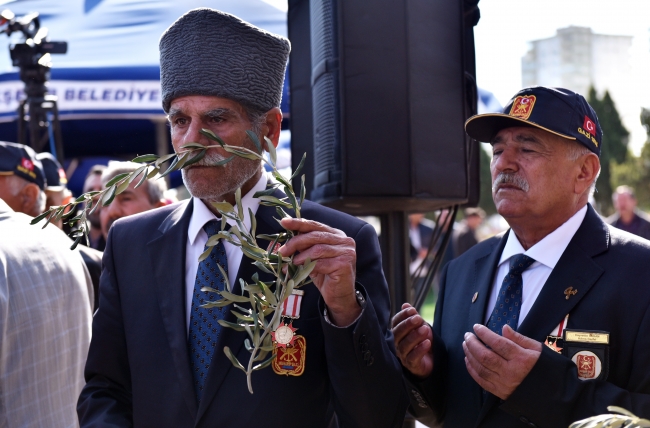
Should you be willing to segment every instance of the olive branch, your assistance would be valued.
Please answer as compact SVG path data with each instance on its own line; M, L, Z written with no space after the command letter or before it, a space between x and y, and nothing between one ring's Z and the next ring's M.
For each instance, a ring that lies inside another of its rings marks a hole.
M234 206L226 201L211 203L221 215L221 231L209 238L206 244L207 248L199 258L199 262L207 258L215 245L222 239L240 248L258 269L273 276L275 280L268 282L261 281L257 272L253 275L250 283L239 277L240 295L235 292L223 268L218 266L225 280L226 289L221 291L205 286L201 290L218 294L222 299L205 303L202 307L223 307L231 305L235 321L218 320L221 326L248 333L243 343L250 354L246 367L241 363L228 347L224 347L224 352L234 366L246 374L249 393L253 393L251 373L269 366L274 358L271 332L279 326L282 316L282 305L293 291L311 282L309 276L317 262L308 260L302 265L293 265L293 257L281 257L275 248L295 235L290 229L271 235L256 235L256 220L251 210L245 213L241 202L241 189L236 189ZM64 205L51 207L45 212L32 220L31 225L45 220L44 228L52 221L61 219L77 229L70 234L74 241L72 250L84 239L88 239L87 216L102 206L107 206L121 193L137 180L136 188L157 176L161 178L172 172L189 166L202 160L209 148L218 147L234 155L211 165L224 166L236 156L264 162L272 168L271 174L277 182L269 184L266 189L255 193L254 197L259 199L261 205L275 207L279 220L291 217L286 210L293 210L296 219L301 217L301 206L305 198L305 176L301 175L301 186L299 196L295 193L292 182L302 170L306 154L289 180L280 174L276 166L277 157L275 147L268 138L264 137L270 160L265 159L263 147L256 134L251 131L246 131L249 138L255 145L256 151L239 146L230 146L210 130L202 129L200 133L219 144L206 146L198 143L189 143L181 147L183 151L163 156L149 154L136 157L133 162L144 164L133 172L119 174L106 183L105 190L83 193L74 201ZM258 246L257 239L271 242L266 250ZM278 198L272 195L281 187L286 197ZM251 226L249 231L245 224L245 214L249 217ZM82 209L75 216L75 210L80 204ZM162 165L170 162L162 174ZM229 219L233 224L227 229Z
M650 428L650 420L640 418L627 410L617 406L608 406L607 410L616 414L605 414L596 416L572 423L569 428Z

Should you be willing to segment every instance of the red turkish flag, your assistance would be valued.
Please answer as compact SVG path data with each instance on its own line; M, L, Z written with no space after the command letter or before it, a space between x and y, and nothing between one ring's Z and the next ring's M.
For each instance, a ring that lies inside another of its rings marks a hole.
M585 116L583 125L583 129L593 135L596 135L596 126L594 122L587 116Z
M34 167L33 163L31 160L24 158L22 158L21 163L23 167L30 171L32 171Z

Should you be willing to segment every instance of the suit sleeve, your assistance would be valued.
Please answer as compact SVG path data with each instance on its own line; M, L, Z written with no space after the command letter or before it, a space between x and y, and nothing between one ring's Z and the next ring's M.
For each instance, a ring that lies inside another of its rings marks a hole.
M335 399L335 410L341 426L402 427L407 404L407 399L402 380L401 368L394 351L393 335L389 327L390 307L388 288L382 269L378 240L373 228L366 224L358 232L355 237L357 252L357 288L365 295L366 305L357 321L349 327L338 328L328 323L322 316L324 305L321 297L319 305L325 341L325 350L330 379Z
M628 410L641 417L647 418L650 414L650 337L650 309L647 309L636 336L634 352L629 359L632 368L626 390L607 381L583 381L578 378L577 367L571 360L543 346L542 354L530 373L508 399L501 405L502 409L520 418L524 417L537 426L546 427L569 426L570 423L595 415L608 413L607 406L618 406Z
M446 347L440 335L447 273L449 264L446 264L441 273L440 285L434 318L433 333L433 344L432 348L434 365L431 375L425 379L421 379L412 375L408 370L404 369L404 379L410 401L409 413L419 421L431 427L441 426L444 419L447 375L447 354Z
M132 398L130 372L123 324L119 290L114 269L113 256L113 245L115 241L112 227L110 232L103 258L103 267L100 283L100 305L93 320L93 333L84 374L87 383L82 390L77 406L77 410L81 427L132 427Z

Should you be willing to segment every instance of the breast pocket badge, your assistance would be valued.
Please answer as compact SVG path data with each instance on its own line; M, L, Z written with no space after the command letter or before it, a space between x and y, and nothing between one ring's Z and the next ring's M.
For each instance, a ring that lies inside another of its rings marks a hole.
M564 347L561 352L576 364L577 370L578 378L582 380L606 380L608 375L609 341L609 333L602 331L574 330L565 329L564 334Z

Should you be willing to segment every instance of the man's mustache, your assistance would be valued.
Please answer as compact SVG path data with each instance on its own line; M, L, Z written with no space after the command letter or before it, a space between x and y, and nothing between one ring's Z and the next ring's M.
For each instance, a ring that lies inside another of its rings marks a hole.
M512 173L505 173L501 172L496 178L493 183L492 187L492 191L496 192L501 185L505 184L512 185L516 187L525 192L529 192L529 184L525 178L519 175Z
M222 161L228 157L223 156L218 153L210 153L206 152L205 156L199 161L189 166L188 168L191 168L195 166L215 166L218 162Z

